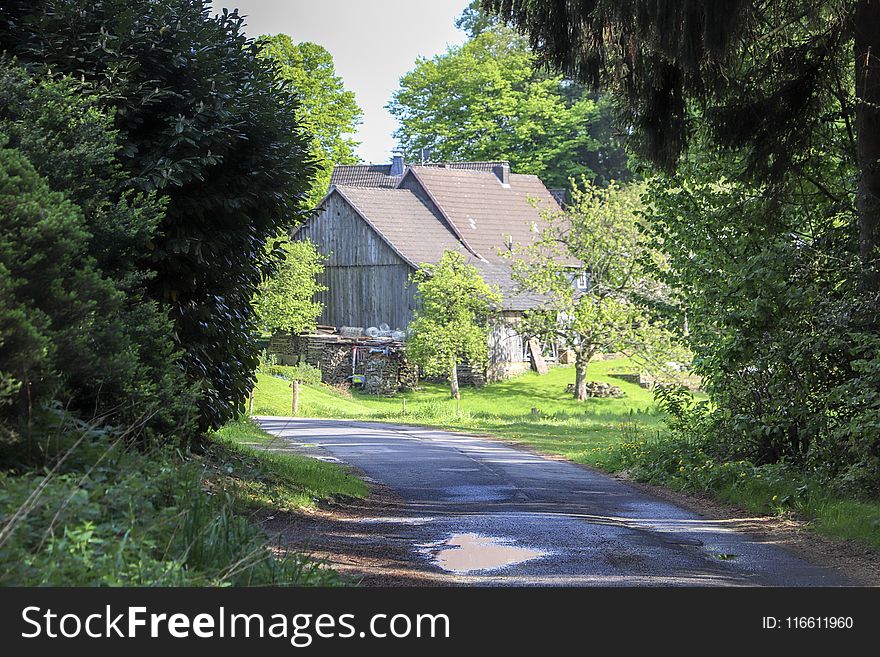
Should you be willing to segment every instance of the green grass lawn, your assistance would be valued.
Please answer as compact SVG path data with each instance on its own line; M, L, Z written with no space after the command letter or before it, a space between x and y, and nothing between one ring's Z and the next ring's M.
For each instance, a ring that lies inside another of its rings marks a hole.
M814 521L814 528L828 535L863 540L880 547L880 503L833 497L821 483L805 480L803 474L785 472L771 466L745 468L751 474L732 484L714 480L704 484L696 471L707 466L698 464L693 471L679 472L677 455L672 469L656 466L682 445L656 439L664 433L663 414L654 405L652 392L610 376L612 372L633 371L635 366L626 359L595 361L589 366L587 379L614 383L626 393L621 399L590 399L578 403L566 389L576 375L572 367L557 367L544 376L530 373L478 389L463 388L461 402L450 399L447 384L424 384L421 390L387 398L354 392L347 394L326 386L300 386L300 415L308 417L387 421L432 426L455 430L486 433L524 444L543 452L613 472L625 469L626 452L637 442L652 448L643 451L647 460L634 469L633 474L641 480L689 492L708 492L721 500L755 513L783 513L789 510ZM255 415L290 416L291 392L289 381L260 374L255 395ZM805 481L809 484L810 494L796 498L791 492L802 487ZM650 470L655 474L646 477L637 473ZM778 502L783 498L792 500L785 507Z
M424 384L421 390L387 398L352 392L350 396L325 386L301 386L300 415L311 417L393 421L435 426L457 430L483 432L521 442L547 453L561 455L575 462L602 466L609 457L609 448L625 439L632 439L634 429L644 436L655 435L662 426L662 415L655 409L651 392L613 377L608 373L633 370L632 364L625 359L592 362L588 371L588 379L609 382L619 386L627 395L619 399L590 399L578 403L565 388L574 381L575 373L572 367L555 367L545 376L529 373L506 381L488 385L480 389L463 388L460 403L450 399L448 386L444 384ZM260 375L255 396L254 413L258 415L290 415L291 396L290 383L274 377ZM406 415L403 414L403 400L406 400Z
M280 440L267 434L248 419L242 419L228 424L213 434L212 452L210 461L224 481L224 486L234 490L236 500L250 508L270 510L279 509L300 509L313 507L318 501L331 501L340 497L364 498L369 492L365 483L338 465L292 453L271 451Z

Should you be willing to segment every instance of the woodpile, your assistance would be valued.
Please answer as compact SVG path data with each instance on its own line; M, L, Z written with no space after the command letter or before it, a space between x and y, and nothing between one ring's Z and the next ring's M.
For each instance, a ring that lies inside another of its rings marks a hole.
M370 354L366 361L364 391L369 394L390 396L396 394L399 389L400 358L396 355L381 353Z
M419 376L418 367L406 360L404 342L389 336L364 336L359 328L344 327L344 332L337 332L331 327L319 327L314 333L296 335L278 334L270 341L269 350L281 364L294 364L305 362L321 370L322 383L334 386L349 386L352 382L352 376L362 376L365 391L371 394L392 395L401 388L412 389L418 388Z
M276 357L277 363L283 365L295 365L298 361L299 348L298 343L298 336L292 335L288 333L276 333L270 338L267 351Z
M586 393L588 397L601 398L620 398L625 396L625 393L617 386L605 382L589 381L586 384ZM575 384L569 384L566 389L568 393L572 394L576 393Z
M352 345L344 343L333 343L323 345L319 367L321 371L322 382L331 385L336 385L343 384L350 381L349 377L352 376Z
M486 375L484 370L472 368L469 364L458 364L457 369L458 382L460 386L483 387L486 383Z
M398 375L400 390L416 390L419 386L419 369L416 364L408 361L404 358Z

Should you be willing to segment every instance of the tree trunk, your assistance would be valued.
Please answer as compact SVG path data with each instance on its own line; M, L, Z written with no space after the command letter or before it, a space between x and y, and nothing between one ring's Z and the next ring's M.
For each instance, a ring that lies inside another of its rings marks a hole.
M457 365L455 360L453 360L451 365L450 378L451 395L453 399L460 400L460 394L458 378L457 373Z
M877 251L880 240L880 0L858 0L854 16L854 46L856 81L856 97L855 120L858 161L860 176L857 203L860 227L860 253L865 275L864 282L869 289L877 289L880 285Z
M575 399L579 401L583 401L587 398L586 389L586 372L589 359L586 355L579 351L576 352L575 369L576 373L575 392Z
M292 416L298 416L299 398L299 382L295 380L292 383Z

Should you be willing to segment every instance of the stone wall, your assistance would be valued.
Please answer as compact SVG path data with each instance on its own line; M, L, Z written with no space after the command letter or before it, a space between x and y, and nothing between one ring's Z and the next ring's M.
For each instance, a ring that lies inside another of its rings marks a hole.
M523 374L529 370L530 366L528 362L521 361L519 362L506 362L490 364L487 368L486 379L491 382L501 381Z
M644 374L638 373L611 373L608 375L626 382L634 384L646 389L651 389L655 382L654 378Z
M288 333L277 333L270 338L267 350L269 354L275 356L277 363L281 365L297 365L299 357L299 337Z

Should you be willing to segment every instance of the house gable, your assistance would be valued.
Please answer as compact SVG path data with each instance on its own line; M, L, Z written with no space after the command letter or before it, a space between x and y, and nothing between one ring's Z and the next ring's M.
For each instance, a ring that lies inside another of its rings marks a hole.
M407 283L415 267L395 249L339 190L331 190L319 207L319 212L293 234L293 240L310 240L326 256L325 269L318 282L327 288L315 297L323 307L318 323L335 326L377 326L384 323L393 328L405 328L411 319L415 307L414 288Z

